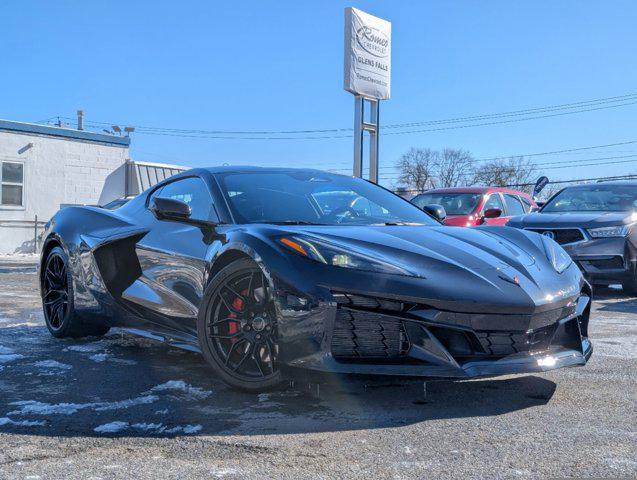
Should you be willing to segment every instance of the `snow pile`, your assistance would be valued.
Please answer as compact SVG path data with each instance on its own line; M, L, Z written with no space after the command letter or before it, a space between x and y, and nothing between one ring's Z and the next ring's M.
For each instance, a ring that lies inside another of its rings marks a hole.
M100 354L96 354L89 356L89 359L95 362L103 362L107 360L108 356L108 354L104 353L98 353Z
M7 417L2 417L0 420L0 426L8 425L21 426L42 426L46 425L46 421L31 421L29 420L15 421Z
M7 415L24 415L28 414L43 415L50 415L54 414L69 415L73 414L80 410L89 409L97 411L108 411L128 408L139 405L151 404L160 398L155 395L145 395L135 398L112 402L100 402L84 403L80 404L76 403L67 403L51 404L33 400L13 402L9 405L20 406L20 409L8 413Z
M0 354L0 364L8 363L14 361L18 359L23 358L23 355L19 354Z
M196 433L202 430L202 425L181 425L170 427L161 423L136 423L131 425L127 422L119 421L115 421L106 424L100 425L93 430L98 433L117 433L128 429L132 429L144 432L159 434L164 433L173 434L177 433L192 434Z
M189 399L196 400L200 400L208 398L212 393L211 391L205 390L198 387L195 387L181 380L171 380L169 381L151 388L150 392L175 392L181 394Z
M34 363L33 365L37 367L44 368L51 368L67 370L72 368L72 366L67 364L62 363L54 360L42 360L44 361L39 361Z

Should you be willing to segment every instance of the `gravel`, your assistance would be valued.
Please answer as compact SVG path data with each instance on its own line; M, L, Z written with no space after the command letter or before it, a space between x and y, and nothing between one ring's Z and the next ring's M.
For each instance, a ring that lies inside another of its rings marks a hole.
M113 330L102 339L60 340L50 337L42 319L33 258L0 260L0 478L82 479L93 478L380 478L637 478L636 354L637 350L637 300L623 295L621 291L608 289L597 291L590 331L596 349L588 366L545 373L460 382L429 382L423 399L422 384L402 383L368 386L358 383L335 383L311 394L304 385L259 395L234 392L213 378L199 355Z

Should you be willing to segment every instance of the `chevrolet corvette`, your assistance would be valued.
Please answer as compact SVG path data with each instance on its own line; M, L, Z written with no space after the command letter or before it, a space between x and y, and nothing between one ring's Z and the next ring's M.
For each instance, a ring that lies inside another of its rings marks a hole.
M488 226L469 229L441 225L441 207L421 209L384 188L364 180L314 170L247 167L192 169L161 182L118 208L70 207L60 210L46 225L39 272L42 301L47 328L54 337L102 336L113 326L202 353L216 376L239 390L262 391L298 375L369 375L455 379L542 371L585 364L593 351L588 335L591 289L567 253L549 237L510 227Z

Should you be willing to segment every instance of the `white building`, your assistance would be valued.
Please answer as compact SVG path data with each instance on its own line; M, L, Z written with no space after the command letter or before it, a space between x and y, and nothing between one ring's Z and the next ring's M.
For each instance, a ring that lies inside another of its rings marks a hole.
M0 120L0 254L33 252L38 248L35 239L42 231L43 225L61 208L71 205L92 205L103 204L120 197L136 194L158 181L185 169L181 167L141 162L137 163L129 160L130 137L51 126Z

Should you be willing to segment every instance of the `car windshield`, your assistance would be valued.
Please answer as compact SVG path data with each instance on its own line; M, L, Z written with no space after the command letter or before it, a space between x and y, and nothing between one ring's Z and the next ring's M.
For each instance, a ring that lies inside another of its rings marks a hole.
M549 200L542 210L543 213L573 212L593 212L610 211L619 212L637 210L637 186L621 185L595 185L593 184L589 186L566 188Z
M474 212L481 197L480 193L440 193L432 192L419 195L412 199L412 203L421 208L429 204L437 204L443 206L448 215L468 215Z
M229 173L218 176L220 185L237 223L263 223L341 225L407 224L428 225L440 225L437 221L409 202L378 186L360 179L320 172L290 171L262 172Z

